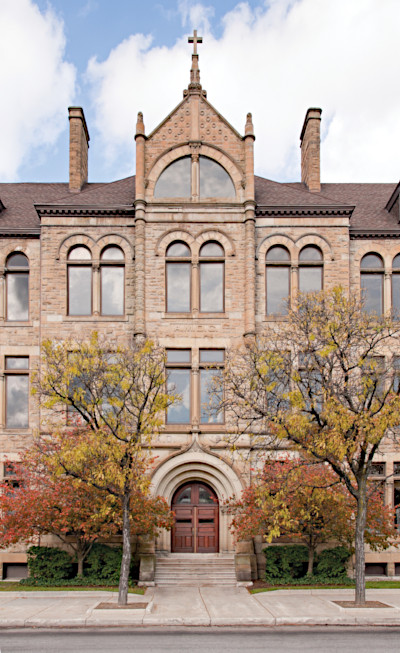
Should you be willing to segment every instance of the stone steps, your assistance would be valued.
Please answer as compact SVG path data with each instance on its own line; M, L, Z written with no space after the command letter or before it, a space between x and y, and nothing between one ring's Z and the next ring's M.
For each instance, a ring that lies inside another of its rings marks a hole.
M194 586L209 585L217 585L232 586L236 585L236 579L233 555L225 554L172 554L165 556L158 556L156 563L155 582L157 586L190 585Z

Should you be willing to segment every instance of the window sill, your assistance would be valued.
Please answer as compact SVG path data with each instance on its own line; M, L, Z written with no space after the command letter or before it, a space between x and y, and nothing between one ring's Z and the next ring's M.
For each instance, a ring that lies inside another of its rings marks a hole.
M4 326L19 327L32 327L33 325L33 321L29 320L28 321L12 320L2 320L1 322Z
M0 434L9 435L17 435L21 434L25 435L29 435L33 433L32 427L24 428L16 428L8 427L4 426L0 432Z
M226 428L225 424L202 424L198 425L188 424L166 424L160 433L172 434L170 433L188 433L194 431L202 433L213 433L226 432Z
M64 320L68 322L70 321L85 322L117 322L115 321L122 322L128 322L128 316L109 316L99 315L77 316L65 315Z
M288 320L288 316L286 315L272 315L270 316L264 316L262 321L265 323L266 322L287 322Z
M192 313L164 313L163 318L164 319L172 320L193 319L207 320L214 319L227 319L228 315L224 312L225 313L198 313L196 316Z

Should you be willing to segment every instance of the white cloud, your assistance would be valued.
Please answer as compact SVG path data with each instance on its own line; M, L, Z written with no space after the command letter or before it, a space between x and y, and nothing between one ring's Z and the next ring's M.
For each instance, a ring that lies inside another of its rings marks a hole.
M31 0L0 0L0 22L2 26L0 42L0 86L2 98L0 105L0 123L2 127L2 140L0 150L0 177L3 181L15 180L19 168L24 161L42 148L54 144L62 130L66 127L66 108L73 98L75 79L75 67L64 61L65 40L62 23L50 9L43 15Z
M199 48L202 83L212 103L242 133L247 112L252 111L256 134L256 172L277 180L299 180L299 136L307 107L314 106L322 107L322 181L395 181L400 175L398 151L400 144L400 86L398 82L400 3L396 0L338 0L331 2L316 0L271 0L252 10L247 3L240 3L224 17L221 38L212 35L212 7L184 0L179 6L185 31L196 27L205 39ZM180 102L182 90L189 82L190 50L184 35L170 48L156 46L148 35L136 34L117 46L103 63L92 58L87 71L96 109L96 125L106 149L107 162L122 174L132 174L134 153L133 137L137 110L143 110L147 134Z

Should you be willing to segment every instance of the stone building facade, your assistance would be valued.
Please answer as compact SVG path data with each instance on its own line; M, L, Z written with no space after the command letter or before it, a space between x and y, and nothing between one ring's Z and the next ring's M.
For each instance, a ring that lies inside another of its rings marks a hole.
M201 406L207 394L207 373L222 366L225 349L262 330L268 321L281 319L278 306L285 295L294 296L298 290L328 289L340 284L354 293L371 283L371 299L383 312L400 305L400 263L399 184L323 184L320 179L320 108L308 109L301 133L301 182L279 183L254 175L253 150L255 138L251 114L247 115L243 136L210 104L201 85L195 34L190 82L179 104L152 133L146 135L142 116L139 112L136 129L136 175L111 183L87 183L89 134L82 108L70 107L70 183L24 184L0 184L0 456L12 461L28 445L40 419L34 399L29 393L29 374L38 367L41 340L88 334L94 329L127 344L139 333L155 339L166 348L171 375L183 396L183 405L170 411L154 446L157 461L152 480L155 493L163 495L175 507L178 521L174 534L164 533L157 542L157 550L233 552L234 542L229 529L229 516L222 510L207 512L233 494L238 495L249 481L249 473L227 449L222 415L205 413ZM400 451L386 446L377 458L377 472L391 476L387 486L387 503L400 500ZM390 575L400 572L400 553L390 549L382 554L367 552L367 563ZM0 552L5 576L27 559L23 551ZM192 526L196 519L195 537L185 532L185 524Z

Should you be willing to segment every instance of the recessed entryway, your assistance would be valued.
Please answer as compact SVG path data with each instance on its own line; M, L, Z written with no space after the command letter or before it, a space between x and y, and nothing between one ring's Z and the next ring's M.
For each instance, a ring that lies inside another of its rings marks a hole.
M172 551L176 553L214 553L219 551L219 508L218 499L214 491L207 484L200 482L190 482L183 485L175 492L172 502L172 509L175 514L175 522L172 534Z

